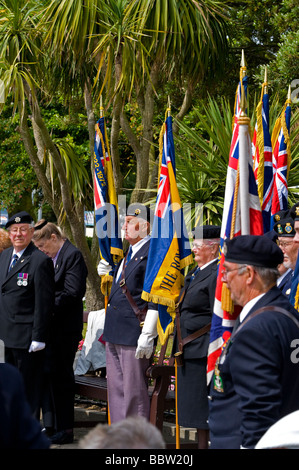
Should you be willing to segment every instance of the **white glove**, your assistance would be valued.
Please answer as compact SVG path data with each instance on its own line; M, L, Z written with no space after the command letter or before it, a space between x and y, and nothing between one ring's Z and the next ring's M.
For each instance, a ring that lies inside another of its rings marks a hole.
M153 353L154 341L157 335L157 330L158 310L148 310L144 323L142 330L137 343L137 348L135 354L136 359L140 359L145 356L148 360Z
M44 344L46 343L42 342L32 341L29 349L29 353L32 352L40 351L40 350L44 349L46 345Z
M106 260L102 259L101 259L98 265L97 270L97 271L99 275L100 276L108 274L111 270L112 268Z

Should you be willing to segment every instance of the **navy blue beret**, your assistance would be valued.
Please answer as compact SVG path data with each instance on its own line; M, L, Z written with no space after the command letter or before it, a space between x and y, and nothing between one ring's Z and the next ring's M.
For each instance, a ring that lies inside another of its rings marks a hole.
M270 238L263 235L258 236L252 235L241 235L228 240L226 240L223 249L226 261L241 264L246 264L250 265L270 268L274 268L283 262L284 256L282 251L277 244L273 242Z
M148 222L151 222L153 219L153 215L151 210L150 207L140 203L133 203L128 206L128 207L126 211L126 216L128 216L139 217Z
M299 203L297 203L290 209L289 214L294 220L299 220Z
M220 234L221 228L220 226L212 225L197 225L192 231L193 238L196 239L211 239L220 238Z
M10 226L14 224L21 224L26 223L31 224L33 221L33 217L32 219L31 215L24 211L22 211L13 215L7 222L5 226L6 229Z
M279 211L273 215L274 222L277 222L287 217L289 217L289 210L283 210Z
M282 219L274 224L273 228L279 237L293 237L295 236L294 223L294 219L290 217L284 219Z

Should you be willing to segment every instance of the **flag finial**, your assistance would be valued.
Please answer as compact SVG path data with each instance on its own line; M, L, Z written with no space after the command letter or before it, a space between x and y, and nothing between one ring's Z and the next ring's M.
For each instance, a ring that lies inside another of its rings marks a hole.
M268 90L268 81L267 74L268 76L267 71L267 66L265 66L264 75L264 94L267 94Z
M290 104L291 102L291 85L289 85L288 90L288 94L287 99Z

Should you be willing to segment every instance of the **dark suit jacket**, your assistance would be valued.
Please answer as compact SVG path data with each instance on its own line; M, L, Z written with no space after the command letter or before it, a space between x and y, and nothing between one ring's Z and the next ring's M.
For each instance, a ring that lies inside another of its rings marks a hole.
M0 337L4 342L6 347L28 349L32 341L47 342L49 330L49 323L54 307L54 275L53 264L50 258L35 247L33 243L30 243L17 263L12 270L8 273L8 269L10 264L13 248L11 247L3 251L0 256L0 287L1 291L0 300ZM18 285L18 280L23 274L27 275L27 285Z
M217 259L203 270L198 272L191 284L190 282L192 275L196 268L191 270L186 277L183 289L185 289L185 295L180 307L180 320L182 339L200 329L210 322L212 317L214 302L217 277ZM199 358L207 356L209 341L209 332L187 344L184 348L184 359L190 359ZM177 352L177 335L175 332L174 342L175 348L174 352Z
M119 285L120 278L117 282L116 277L120 263L116 269L107 306L104 329L103 340L116 344L135 346L137 345L137 341L141 331L139 322L124 293ZM150 240L142 246L128 264L125 271L126 284L134 300L142 311L148 303L141 298L148 255L149 246Z
M8 364L0 364L0 449L14 449L18 450L25 449L48 449L50 446L50 441L41 432L41 428L39 422L32 417L32 412L26 400L22 377L17 368Z
M209 420L211 447L232 449L241 447L253 448L269 427L281 418L299 408L299 385L298 360L294 355L294 350L299 338L299 329L292 320L280 313L268 311L251 318L233 338L227 350L226 356L222 352L219 369L223 385L223 392L214 389L214 377L212 377L210 395L211 395ZM264 306L278 306L290 311L298 320L298 312L293 308L284 294L275 286L269 291L257 302L252 311ZM296 344L292 343L296 339Z
M293 279L293 272L291 269L283 279L279 286L279 288L283 293L289 297L291 290Z
M83 299L86 289L87 268L83 257L80 251L67 239L61 249L56 262L55 271L55 289L54 326L54 334L58 333L56 332L58 327L60 332L64 337L67 333L81 335L83 326Z

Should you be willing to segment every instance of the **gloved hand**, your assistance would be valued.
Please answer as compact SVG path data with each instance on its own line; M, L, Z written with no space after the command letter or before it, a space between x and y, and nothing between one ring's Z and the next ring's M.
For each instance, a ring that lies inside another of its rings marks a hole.
M32 341L29 349L29 353L32 352L40 351L40 350L44 349L46 345L44 344L46 343L42 342Z
M108 274L111 270L112 268L106 260L102 259L101 259L98 265L97 270L97 271L99 275L100 276Z
M139 359L143 358L145 356L148 360L153 353L154 341L157 335L157 330L158 310L148 310L144 323L141 333L138 339L135 355L136 358Z

